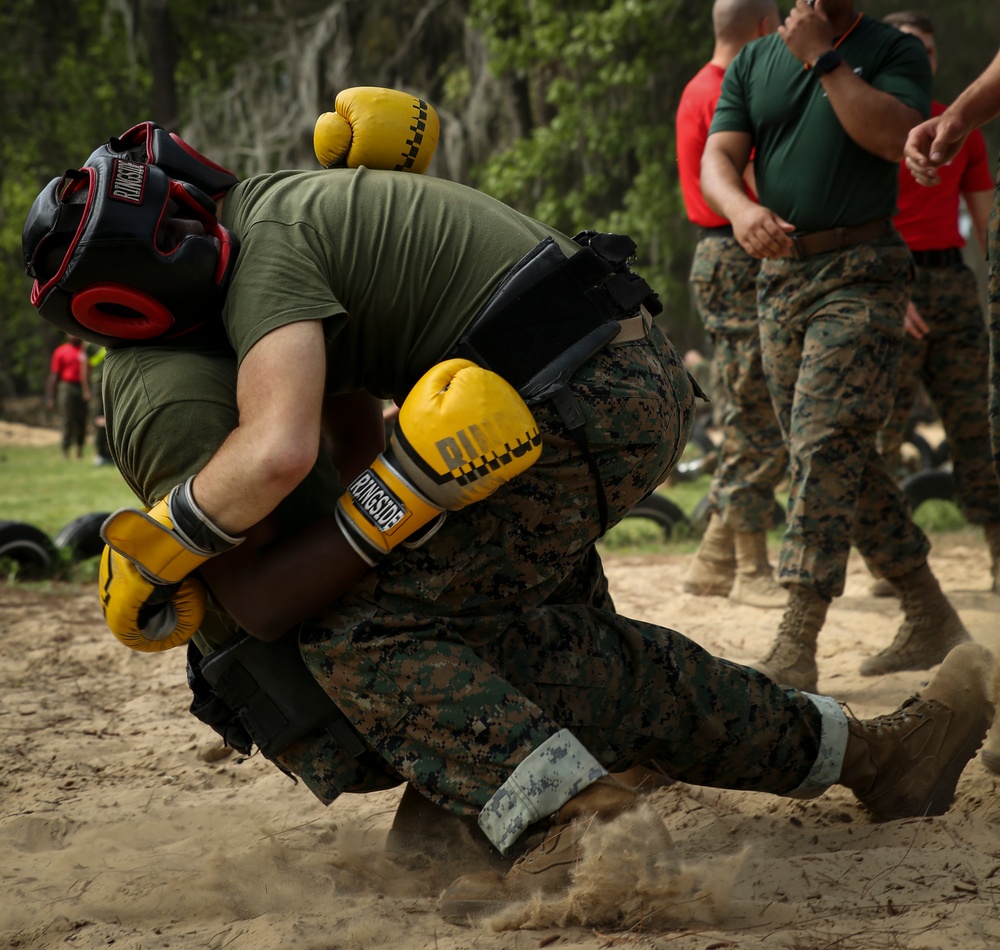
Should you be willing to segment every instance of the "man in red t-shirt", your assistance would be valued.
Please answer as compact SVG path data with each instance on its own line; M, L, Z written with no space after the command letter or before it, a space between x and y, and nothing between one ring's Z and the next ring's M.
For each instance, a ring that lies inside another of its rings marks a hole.
M67 334L67 340L53 351L46 388L47 406L51 412L58 404L62 425L62 450L65 457L69 458L71 448L75 447L76 457L81 458L85 439L88 405L91 398L89 380L89 364L80 339Z
M774 486L784 477L788 458L762 370L755 287L759 263L740 246L728 221L712 210L702 196L700 184L701 158L727 66L747 43L775 31L780 20L773 0L716 0L712 8L715 43L712 59L690 81L682 94L676 118L678 169L683 198L690 221L698 227L698 238L689 279L699 314L713 345L713 360L727 403L719 461L709 493L710 517L705 534L684 581L684 591L698 595L727 595L735 601L762 607L784 607L788 593L775 582L767 553L766 531L774 525Z
M900 173L899 212L894 221L914 256L916 275L905 320L906 333L899 372L898 392L892 414L879 436L879 451L889 459L898 453L921 383L925 388L943 424L953 465L957 503L969 523L983 526L992 557L992 590L1000 592L1000 488L993 468L988 425L988 337L975 274L964 264L961 250L966 242L959 229L959 200L964 199L976 240L985 255L987 227L993 195L993 182L983 135L973 130L954 159L940 168L941 186L929 189L918 184L903 162ZM937 68L934 28L927 15L903 11L885 17L885 21L919 38L927 50L933 73ZM893 586L883 579L875 584L874 593L885 595L895 593ZM934 101L931 116L943 114L945 106Z

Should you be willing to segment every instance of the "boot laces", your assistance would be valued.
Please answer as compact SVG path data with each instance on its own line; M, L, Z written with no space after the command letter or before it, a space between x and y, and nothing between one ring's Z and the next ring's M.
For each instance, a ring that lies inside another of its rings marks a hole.
M898 734L913 723L922 723L930 718L927 712L922 711L913 707L922 706L934 706L933 702L921 700L914 697L908 700L898 709L890 713L880 715L872 719L861 720L856 717L847 705L842 705L853 722L860 726L866 734L875 736L880 738Z

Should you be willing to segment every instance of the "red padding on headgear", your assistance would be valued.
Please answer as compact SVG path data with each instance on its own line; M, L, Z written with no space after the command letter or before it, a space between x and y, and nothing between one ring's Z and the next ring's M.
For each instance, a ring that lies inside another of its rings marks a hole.
M161 336L174 325L175 321L167 307L149 295L128 286L110 283L94 285L74 295L71 307L74 316L81 325L102 335L132 340L142 340ZM101 308L112 305L129 308L135 315L113 314Z

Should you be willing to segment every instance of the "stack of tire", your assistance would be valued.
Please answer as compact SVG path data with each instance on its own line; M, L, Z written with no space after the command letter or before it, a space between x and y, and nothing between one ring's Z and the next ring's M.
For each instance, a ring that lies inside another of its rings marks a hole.
M8 559L16 564L15 577L21 580L38 579L48 574L59 551L68 551L70 559L75 562L98 556L104 547L99 533L101 525L108 515L107 511L84 515L75 519L62 528L54 538L50 538L45 532L30 524L16 521L0 521L0 561Z

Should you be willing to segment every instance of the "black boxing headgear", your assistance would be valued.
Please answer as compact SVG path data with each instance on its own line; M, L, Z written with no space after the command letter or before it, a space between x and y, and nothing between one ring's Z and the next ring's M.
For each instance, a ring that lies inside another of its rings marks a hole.
M235 174L204 156L176 134L169 132L157 123L147 121L135 125L120 136L111 138L108 143L95 150L85 164L90 165L94 159L103 157L118 158L159 166L173 179L185 182L195 186L214 200L218 199L239 180Z
M104 346L173 341L219 318L237 250L235 239L216 219L214 202L196 187L173 179L158 166L103 156L93 156L87 165L50 182L34 201L23 230L22 244L27 274L36 278L30 300L45 319L67 332Z

